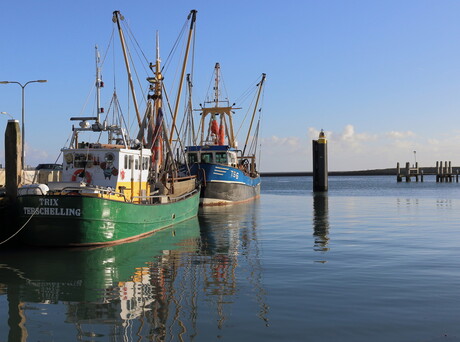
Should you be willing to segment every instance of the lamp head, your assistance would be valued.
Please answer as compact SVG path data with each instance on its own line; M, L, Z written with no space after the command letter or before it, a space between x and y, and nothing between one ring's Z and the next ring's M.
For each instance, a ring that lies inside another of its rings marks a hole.
M7 115L12 119L14 120L13 116L7 112L0 112L0 114Z

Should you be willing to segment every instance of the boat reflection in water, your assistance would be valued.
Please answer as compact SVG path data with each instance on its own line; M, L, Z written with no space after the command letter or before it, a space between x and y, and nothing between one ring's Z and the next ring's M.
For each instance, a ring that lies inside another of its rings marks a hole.
M257 202L250 205L236 206L229 208L207 208L196 218L178 224L135 242L90 249L38 249L4 250L0 252L0 340L16 341L28 339L35 340L45 340L52 336L56 340L85 340L97 337L116 340L187 340L192 336L203 338L214 338L232 311L231 305L241 298L236 278L248 280L256 299L243 304L246 310L253 310L266 325L268 311L261 279L261 269L256 231L257 225Z
M21 340L27 336L40 341L44 336L35 336L48 328L48 334L56 335L55 329L69 331L61 337L63 341L78 334L79 338L95 336L126 335L126 330L134 320L141 320L148 324L155 335L165 335L165 323L168 316L168 295L175 292L171 289L183 254L196 253L200 235L198 219L194 218L158 232L150 236L135 242L90 249L40 249L8 251L1 254L0 277L0 289L4 288L8 299L10 332L8 340ZM28 319L28 315L33 315L34 309L51 318L56 315L55 311L65 311L65 317L55 317L57 321L40 322L41 328L34 324L35 318ZM68 328L62 329L60 325L73 324L77 331ZM29 303L56 304L59 307L35 305ZM85 324L92 324L87 330Z
M204 284L204 290L208 293L213 294L212 301L215 305L218 313L217 322L217 328L221 330L226 318L225 307L233 303L232 297L241 290L237 284L237 273L239 279L243 278L248 279L250 287L254 290L258 309L257 315L268 327L268 306L265 299L266 294L262 284L262 267L260 263L260 254L257 235L257 223L259 203L259 198L253 202L237 204L231 206L205 207L200 210L199 218L201 231L202 253L211 256L211 262L203 266ZM242 275L243 270L248 273Z
M328 200L328 196L326 192L318 192L313 194L313 224L314 230L313 234L315 238L314 241L314 250L321 252L327 252L329 249L328 245L329 241L329 219ZM325 261L318 261L321 262L327 262Z

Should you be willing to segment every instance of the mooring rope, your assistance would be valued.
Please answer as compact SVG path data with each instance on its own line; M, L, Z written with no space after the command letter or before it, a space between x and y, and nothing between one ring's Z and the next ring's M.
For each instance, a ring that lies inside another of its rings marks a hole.
M11 239L19 233L29 222L35 214L39 212L39 208L38 207L25 223L20 229L8 238L5 240L0 242L0 246L1 245L5 243Z

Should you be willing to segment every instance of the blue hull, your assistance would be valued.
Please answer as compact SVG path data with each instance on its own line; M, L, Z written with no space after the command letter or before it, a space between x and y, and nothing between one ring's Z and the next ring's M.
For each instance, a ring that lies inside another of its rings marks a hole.
M260 176L252 177L238 168L220 164L206 163L197 163L192 166L191 172L199 177L202 183L201 201L202 205L223 205L230 204L252 200L260 196Z

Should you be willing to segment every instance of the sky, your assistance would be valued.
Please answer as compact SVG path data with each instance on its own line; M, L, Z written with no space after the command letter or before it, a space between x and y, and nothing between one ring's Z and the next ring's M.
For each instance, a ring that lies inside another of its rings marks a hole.
M66 146L71 130L70 117L93 113L92 99L88 100L94 80L94 45L106 50L113 31L112 11L120 10L148 61L155 60L155 33L159 31L162 60L166 60L191 9L198 10L193 60L194 80L193 100L196 105L205 99L215 62L219 62L230 102L239 97L266 72L267 77L261 103L260 157L259 168L262 172L312 171L312 142L323 128L328 139L329 171L361 170L395 167L397 163L418 162L420 166L434 166L437 161L452 161L453 165L460 165L460 38L460 1L440 0L371 1L367 0L307 0L197 1L191 0L158 2L153 0L119 1L115 0L43 1L24 0L19 2L7 1L0 2L0 18L2 25L0 33L0 81L16 81L23 84L30 80L47 79L47 83L30 83L25 87L26 163L33 166L39 163L55 163L62 147ZM0 84L0 110L21 121L21 88L16 84ZM179 68L171 62L164 82L174 89ZM108 74L121 68L123 60L118 56L118 62L103 68L104 81L109 84L114 78ZM102 93L106 104L110 99L113 86L109 85ZM8 116L0 115L0 131L5 132ZM116 85L121 98L127 98L126 90ZM239 121L248 110L244 108L234 116ZM0 144L0 163L4 163L4 144ZM114 55L117 48L113 45L107 51ZM124 83L122 76L116 76L117 82ZM126 112L132 109L126 100ZM240 145L245 137L239 137Z

